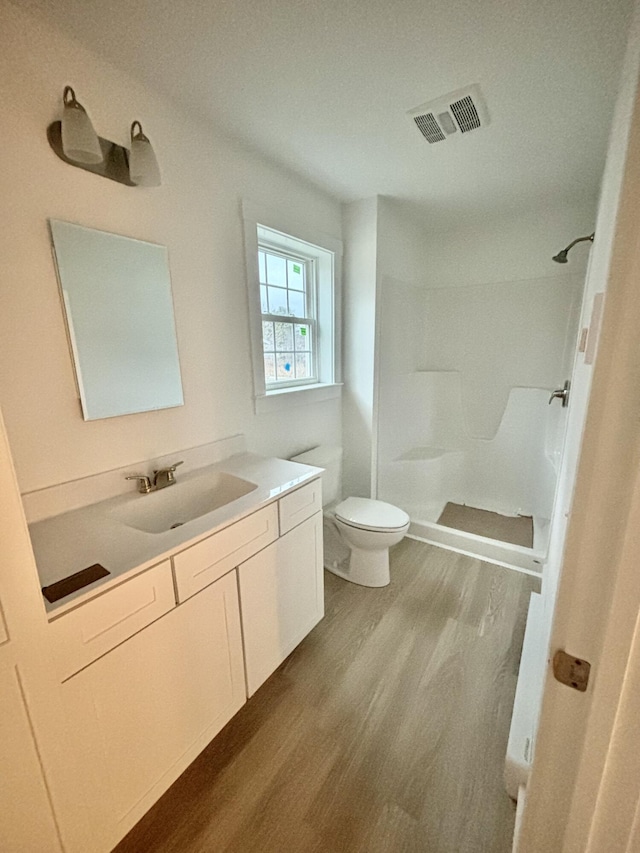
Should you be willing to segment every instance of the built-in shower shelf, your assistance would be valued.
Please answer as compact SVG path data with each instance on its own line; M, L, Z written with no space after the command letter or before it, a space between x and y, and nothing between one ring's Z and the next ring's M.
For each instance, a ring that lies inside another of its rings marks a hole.
M434 460L455 452L454 450L444 448L428 446L420 446L409 449L404 453L397 457L395 461L405 462L406 461L425 461Z

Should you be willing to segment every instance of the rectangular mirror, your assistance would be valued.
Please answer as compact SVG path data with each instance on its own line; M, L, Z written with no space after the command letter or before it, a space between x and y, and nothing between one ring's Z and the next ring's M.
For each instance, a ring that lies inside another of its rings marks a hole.
M184 405L167 252L166 247L56 220L49 220L69 339L74 359L76 377L85 421Z

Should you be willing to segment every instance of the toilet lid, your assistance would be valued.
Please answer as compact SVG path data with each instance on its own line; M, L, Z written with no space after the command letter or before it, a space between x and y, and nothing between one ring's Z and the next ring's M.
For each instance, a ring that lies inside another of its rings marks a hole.
M372 499L349 497L340 503L335 509L335 516L346 523L359 528L373 530L394 530L402 528L409 523L410 518L404 511L388 503Z

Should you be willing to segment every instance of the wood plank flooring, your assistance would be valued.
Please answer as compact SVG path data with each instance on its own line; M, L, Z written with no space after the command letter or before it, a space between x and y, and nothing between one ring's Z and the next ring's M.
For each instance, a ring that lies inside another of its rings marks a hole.
M539 586L537 579L406 538L392 550L390 587L366 590L326 573L326 617L115 850L119 853L482 853L510 853L515 811L501 780L529 594Z

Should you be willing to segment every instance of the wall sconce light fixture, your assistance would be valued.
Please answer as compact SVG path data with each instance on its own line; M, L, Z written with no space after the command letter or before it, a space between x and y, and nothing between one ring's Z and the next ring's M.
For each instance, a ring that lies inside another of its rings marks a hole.
M62 147L66 157L74 162L95 165L103 162L103 154L97 134L85 109L76 99L74 91L69 85L64 88L63 100L64 106L61 124L61 131Z
M134 184L142 186L159 186L161 182L160 172L154 151L149 140L143 132L142 126L139 121L134 121L131 126L131 146L129 158L129 169L130 177Z
M50 146L61 160L69 164L129 186L159 186L161 182L160 170L151 143L144 133L140 121L134 121L131 127L131 150L98 136L85 109L77 100L71 86L64 88L63 101L64 106L62 120L49 125L47 135Z

